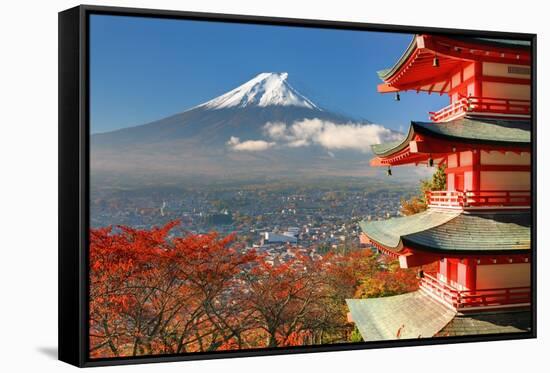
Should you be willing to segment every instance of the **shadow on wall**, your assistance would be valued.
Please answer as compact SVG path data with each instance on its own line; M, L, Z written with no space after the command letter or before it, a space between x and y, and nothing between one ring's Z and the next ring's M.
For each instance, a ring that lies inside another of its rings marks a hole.
M46 356L47 357L56 360L58 359L58 350L57 346L53 347L49 346L51 347L38 347L37 350L39 352Z

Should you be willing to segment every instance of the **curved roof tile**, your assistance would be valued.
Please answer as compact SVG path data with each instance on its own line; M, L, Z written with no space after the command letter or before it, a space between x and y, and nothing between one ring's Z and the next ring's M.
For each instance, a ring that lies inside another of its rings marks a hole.
M428 209L427 211L414 215L382 221L360 223L361 229L372 240L394 251L400 251L404 246L432 252L474 253L520 253L531 249L531 212L485 212L467 213L463 212L433 209Z

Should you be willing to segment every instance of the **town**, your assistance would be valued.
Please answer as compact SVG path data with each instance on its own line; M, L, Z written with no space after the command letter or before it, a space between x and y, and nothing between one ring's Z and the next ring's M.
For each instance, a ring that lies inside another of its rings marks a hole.
M354 249L360 246L359 238L360 232L358 224L360 220L380 220L399 215L400 201L413 195L416 189L413 184L384 182L357 178L330 179L332 180L303 182L283 181L264 183L244 183L240 185L222 185L181 188L160 188L140 190L95 191L91 198L92 219L91 224L94 228L113 225L125 225L140 229L146 229L174 220L180 220L180 227L173 233L178 235L207 233L214 230L223 235L234 233L238 242L274 258L285 258L289 245L310 254L322 254L329 251Z

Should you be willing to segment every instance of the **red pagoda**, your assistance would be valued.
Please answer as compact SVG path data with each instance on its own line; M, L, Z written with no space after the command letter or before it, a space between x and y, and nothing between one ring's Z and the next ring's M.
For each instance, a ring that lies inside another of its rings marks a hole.
M419 291L390 297L347 300L351 318L365 341L408 338L503 333L528 331L531 326L531 100L531 50L529 42L514 40L454 37L434 35L416 35L394 67L378 72L383 83L377 87L380 93L394 93L399 101L399 92L411 90L449 96L450 104L438 111L429 113L430 122L412 122L405 138L400 141L373 146L374 158L370 165L389 168L401 165L445 166L447 190L430 192L426 197L428 210L417 214L380 221L361 222L362 239L384 254L398 259L401 268L419 268ZM436 273L422 271L423 266L438 262Z

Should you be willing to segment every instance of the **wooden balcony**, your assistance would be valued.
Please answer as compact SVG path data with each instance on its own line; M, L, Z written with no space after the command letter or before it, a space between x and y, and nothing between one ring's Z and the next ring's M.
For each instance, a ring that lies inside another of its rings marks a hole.
M434 122L442 122L452 120L468 114L473 114L482 115L490 117L519 118L529 118L531 111L531 100L508 99L485 97L471 97L463 97L440 110L436 112L429 112L430 120Z
M457 209L484 209L488 208L493 209L520 208L530 208L531 204L531 193L529 190L507 191L483 190L485 191L431 191L427 193L426 200L429 207L435 207Z
M531 291L530 287L518 287L469 290L459 290L437 279L436 274L432 274L424 273L420 283L420 289L442 302L460 311L471 311L483 309L492 309L529 306L531 302Z

